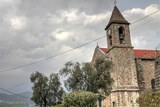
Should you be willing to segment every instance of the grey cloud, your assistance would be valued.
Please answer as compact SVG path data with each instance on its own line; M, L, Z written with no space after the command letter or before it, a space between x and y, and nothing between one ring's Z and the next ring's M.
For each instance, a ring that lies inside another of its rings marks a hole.
M110 7L111 9L112 0L86 0L88 1L84 0L33 0L35 1L31 0L24 0L19 7L21 9L26 12L25 13L25 14L30 16L31 15L36 15L34 14L42 16L44 15L44 12L46 14L50 12L51 13L53 13L57 11L58 10L66 10L74 8L77 8L81 10L82 11L84 11L89 14L98 13L102 11L106 11L106 6L107 8Z
M155 12L155 14L145 18L145 19L142 20L138 22L133 24L132 26L132 23L131 24L130 26L131 30L131 34L133 45L135 48L150 49L155 49L159 42L160 42L158 38L160 38L159 33L159 20L158 18L160 14L159 13L158 11L156 14ZM124 13L130 21L131 22L134 22L135 21L158 10L158 5L151 5L149 6L144 9L133 9L125 11Z

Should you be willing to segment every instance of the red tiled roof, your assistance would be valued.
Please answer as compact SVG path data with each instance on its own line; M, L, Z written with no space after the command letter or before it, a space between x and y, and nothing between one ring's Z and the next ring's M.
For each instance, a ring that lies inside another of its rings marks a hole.
M134 52L135 58L149 59L155 59L156 57L156 50L139 50L135 49Z
M100 48L102 51L106 53L108 50L107 48Z
M148 59L155 59L156 57L156 50L145 50L135 49L134 52L135 58ZM106 53L108 50L107 48L100 48L102 51Z

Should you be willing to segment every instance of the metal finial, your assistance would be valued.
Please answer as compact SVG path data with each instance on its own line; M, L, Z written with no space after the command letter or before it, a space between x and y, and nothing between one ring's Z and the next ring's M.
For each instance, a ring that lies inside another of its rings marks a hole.
M97 43L97 47L99 47L98 42Z
M116 7L117 3L117 0L114 0L114 4Z

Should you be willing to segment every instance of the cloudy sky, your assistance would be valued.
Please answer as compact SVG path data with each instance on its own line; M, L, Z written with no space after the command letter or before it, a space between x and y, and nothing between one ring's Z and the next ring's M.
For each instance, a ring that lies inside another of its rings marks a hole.
M48 60L35 64L21 68L17 69L13 69L6 71L4 70L32 63L36 61L42 60L48 57L54 56L60 53L67 51L105 35L105 31L104 29L107 24L114 6L113 0L0 0L0 65L0 87L7 89L13 92L17 93L25 91L31 91L31 84L29 80L29 75L35 71L39 71L48 75L54 72L58 72L65 62L70 61L87 62L91 61L93 54L95 48L98 42L100 47L107 47L106 38L103 38L85 46L64 54L60 55ZM160 42L160 14L159 12L136 23L132 25L132 21L133 22L154 12L159 9L159 0L118 0L117 6L121 11L126 19L131 23L130 28L131 32L132 43L135 48L144 49L154 49Z

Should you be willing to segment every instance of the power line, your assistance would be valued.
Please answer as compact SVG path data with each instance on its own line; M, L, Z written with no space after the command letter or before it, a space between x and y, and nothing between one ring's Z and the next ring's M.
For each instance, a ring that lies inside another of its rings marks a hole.
M27 83L29 81L24 81L26 82L22 82L18 84L13 87L7 88L10 90L21 86Z
M14 93L10 91L3 88L0 88L2 90L11 94L24 98L28 100L29 100L31 99L27 97L19 94Z
M18 84L13 87L11 87L8 89L6 90L9 90L15 88L16 88L25 84L29 82L27 81L23 82L22 82ZM79 58L83 58L83 56L87 54L89 52L89 48L87 51L88 52L83 53L83 54L75 58L69 59L73 61L79 59ZM57 66L59 67L55 67L58 68L62 66Z
M106 36L102 36L96 39L86 43L82 45L76 47L72 49L62 52L52 56L46 58L42 60L41 60L31 63L28 64L15 67L3 70L0 70L0 72L4 72L16 69L22 68L26 66L28 66L42 62L53 58L58 56L72 51L82 47L89 44L94 42L105 37Z
M45 61L53 58L61 55L72 51L82 47L89 44L94 42L105 37L106 36L102 36L98 38L86 43L81 45L69 50L62 52L52 56L46 58L38 61L36 61L32 63L27 64L15 67L6 69L4 70L0 70L0 72L6 72L12 70L21 68L32 65L42 62L44 62ZM132 25L150 16L155 14L155 13L159 12L159 8L158 10L150 14L135 21L131 23Z
M158 10L150 14L145 16L145 17L139 19L133 22L132 21L132 25L148 17L155 14L160 11L159 8Z
M140 25L134 27L137 27L135 28L131 28L131 32L132 31L138 30L136 28L141 28L143 26L151 22L153 20L151 19L146 22L140 24Z

